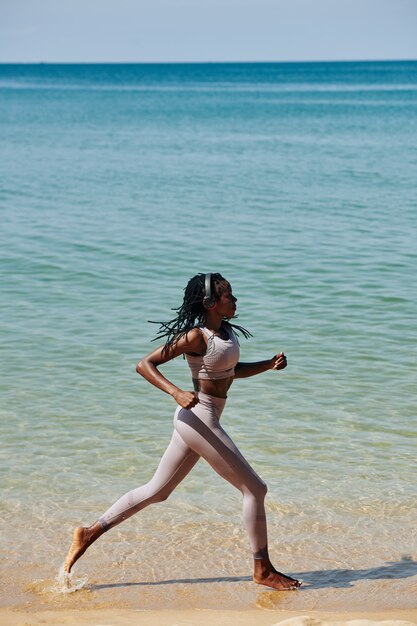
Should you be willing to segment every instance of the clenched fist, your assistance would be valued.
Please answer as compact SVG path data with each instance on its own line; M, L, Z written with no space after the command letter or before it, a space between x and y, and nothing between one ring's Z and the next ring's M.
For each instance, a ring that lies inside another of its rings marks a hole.
M282 352L272 357L271 362L271 369L275 370L279 370L284 369L287 365L287 359L284 353Z
M179 390L173 396L175 400L182 408L186 409L190 409L194 407L199 401L196 393L192 391L191 392Z

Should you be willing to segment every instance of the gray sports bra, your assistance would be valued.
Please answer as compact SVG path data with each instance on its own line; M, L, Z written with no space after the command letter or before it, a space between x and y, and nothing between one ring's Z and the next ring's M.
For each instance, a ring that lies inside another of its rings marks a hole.
M218 380L232 376L234 376L234 369L239 359L239 345L235 336L232 330L226 328L228 339L223 339L205 327L199 326L208 339L206 355L201 356L185 355L192 374L192 379L207 379Z

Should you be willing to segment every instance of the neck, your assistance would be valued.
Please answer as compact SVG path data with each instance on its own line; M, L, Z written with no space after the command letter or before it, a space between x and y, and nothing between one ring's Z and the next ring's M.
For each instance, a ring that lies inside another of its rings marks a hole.
M218 316L214 312L208 311L206 317L205 322L205 326L210 330L217 332L220 330L221 325L223 321L223 317Z

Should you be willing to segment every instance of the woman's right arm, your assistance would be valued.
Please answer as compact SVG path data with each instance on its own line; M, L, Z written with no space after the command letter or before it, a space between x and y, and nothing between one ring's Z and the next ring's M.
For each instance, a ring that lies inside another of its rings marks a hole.
M205 349L205 343L201 333L198 329L194 328L178 340L174 345L167 350L163 350L164 346L161 346L143 358L136 366L136 371L153 385L166 393L172 396L177 403L184 408L188 409L194 407L198 402L198 398L194 391L184 391L175 385L164 376L161 373L157 367L185 353L202 353Z

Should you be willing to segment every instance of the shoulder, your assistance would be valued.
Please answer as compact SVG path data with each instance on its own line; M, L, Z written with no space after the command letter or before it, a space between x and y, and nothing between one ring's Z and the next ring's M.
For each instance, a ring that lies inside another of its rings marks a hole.
M201 327L196 326L184 332L180 340L186 351L188 349L192 351L198 349L206 343L204 337L203 331Z
M204 337L204 333L200 327L195 327L186 332L184 339L184 351L187 353L197 355L204 354L206 349L206 341Z
M165 359L160 363L168 361L184 354L196 352L198 353L203 348L204 350L204 338L199 328L195 327L179 333L168 343L158 349L161 353L162 358Z
M186 336L186 341L191 342L199 341L203 336L203 333L200 327L195 327L186 332L185 338Z

